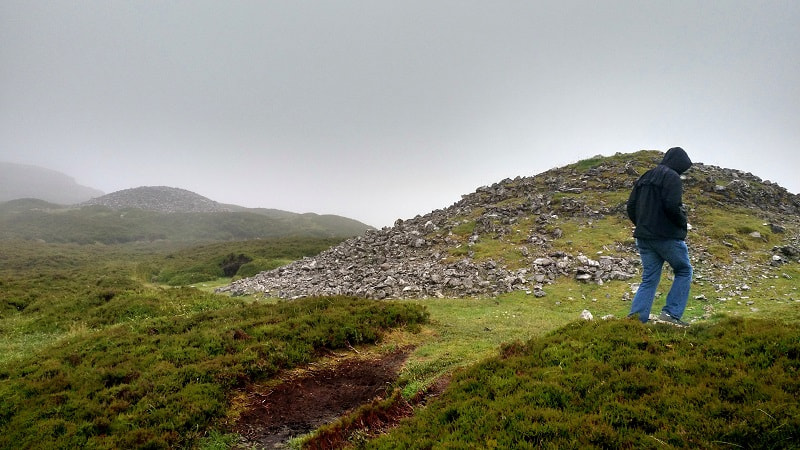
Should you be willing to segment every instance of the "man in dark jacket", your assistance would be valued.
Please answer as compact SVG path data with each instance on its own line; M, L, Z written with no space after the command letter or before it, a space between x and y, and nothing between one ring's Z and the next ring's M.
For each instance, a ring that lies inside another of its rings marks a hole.
M637 181L627 202L627 213L635 228L634 235L643 265L642 281L633 299L629 317L637 317L643 322L648 322L654 298L661 276L664 261L672 267L674 274L674 280L658 319L678 325L689 325L680 320L687 304L693 269L690 263L687 246L685 240L687 233L687 216L682 201L682 181L680 175L691 167L692 163L686 152L681 147L675 147L668 150L660 164L642 175Z

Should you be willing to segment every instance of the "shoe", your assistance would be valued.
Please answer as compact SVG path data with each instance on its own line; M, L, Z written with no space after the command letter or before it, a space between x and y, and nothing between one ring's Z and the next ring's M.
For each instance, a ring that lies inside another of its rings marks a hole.
M665 312L661 312L657 318L657 320L661 322L665 322L676 326L683 327L688 327L689 323L684 322L672 316Z

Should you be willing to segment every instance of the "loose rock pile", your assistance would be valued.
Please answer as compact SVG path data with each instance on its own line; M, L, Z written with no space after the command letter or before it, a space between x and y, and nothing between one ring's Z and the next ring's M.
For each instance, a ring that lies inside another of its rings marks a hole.
M237 295L260 292L286 299L322 295L351 295L373 299L402 298L492 296L521 289L537 296L545 295L544 286L563 276L587 282L602 283L611 280L629 280L638 274L639 258L632 243L614 244L602 255L593 257L553 250L552 241L563 236L559 217L579 217L589 221L612 215L624 215L624 202L613 204L587 204L579 194L589 190L608 192L620 190L628 191L643 170L629 162L610 161L584 171L571 168L554 169L533 177L519 177L479 188L450 207L404 221L399 219L394 225L353 238L312 258L307 258L251 278L239 280L219 290ZM751 175L696 163L686 182L714 195L722 201L760 210L777 217L800 216L800 197ZM472 246L484 240L504 239L520 219L535 217L536 227L529 230L526 242L518 248L526 264L524 268L510 269L502 261L475 258ZM455 231L474 222L474 227L467 243L457 237ZM464 257L454 258L454 249L460 249ZM781 254L790 254L795 250L783 249Z
M533 258L531 266L525 269L510 270L491 260L480 262L465 258L449 263L447 254L441 250L447 243L447 238L437 238L423 233L426 228L430 230L438 213L406 221L397 221L394 227L377 231L368 231L365 235L353 238L312 258L307 258L277 269L238 281L220 290L237 294L263 292L282 298L322 295L352 295L375 299L396 298L458 297L488 295L497 295L515 290L527 290L537 295L543 295L543 285L553 281L559 276L574 276L580 280L599 282L631 278L638 260L626 257L601 256L597 261L582 254L575 256L560 252Z
M92 199L79 205L84 206L101 205L116 210L132 208L165 213L187 213L226 212L230 209L214 201L193 192L183 189L161 186L147 186L122 190Z

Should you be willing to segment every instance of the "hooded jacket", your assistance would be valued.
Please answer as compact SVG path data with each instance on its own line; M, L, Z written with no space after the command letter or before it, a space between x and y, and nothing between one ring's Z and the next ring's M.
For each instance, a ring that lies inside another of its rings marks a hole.
M627 212L628 216L635 226L634 237L644 239L670 239L685 240L687 233L687 215L682 203L682 181L680 175L690 168L692 163L686 152L681 147L675 147L668 150L660 164L642 175L636 182L627 202Z

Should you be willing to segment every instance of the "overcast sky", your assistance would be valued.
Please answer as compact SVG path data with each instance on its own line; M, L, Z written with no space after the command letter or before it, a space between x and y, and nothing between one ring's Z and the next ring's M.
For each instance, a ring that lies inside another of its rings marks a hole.
M450 205L478 187L518 176L527 176L593 156L683 146L694 161L747 171L798 193L800 189L800 11L799 1L596 1L345 0L227 1L61 1L1 0L0 5L0 161L33 164L65 172L80 183L106 192L146 185L165 185L188 189L220 202L351 217L377 227Z

